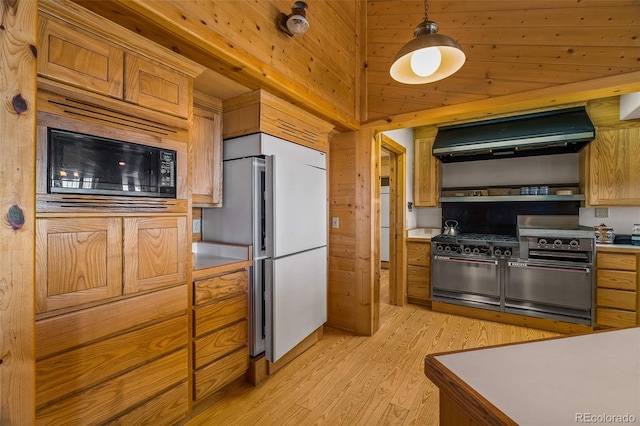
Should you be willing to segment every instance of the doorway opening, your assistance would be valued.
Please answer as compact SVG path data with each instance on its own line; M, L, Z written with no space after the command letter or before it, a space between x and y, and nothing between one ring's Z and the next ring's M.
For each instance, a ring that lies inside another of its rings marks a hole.
M379 268L388 269L388 301L385 294L381 294L381 300L393 305L404 306L406 301L406 270L405 247L406 225L406 148L384 134L379 134L377 139L380 144L380 183L381 187L380 206L381 227L380 232L380 260Z

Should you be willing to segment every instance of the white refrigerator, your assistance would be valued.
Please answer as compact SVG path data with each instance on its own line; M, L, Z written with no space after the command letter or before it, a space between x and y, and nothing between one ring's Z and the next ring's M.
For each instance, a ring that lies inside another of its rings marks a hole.
M251 276L250 297L250 350L253 357L265 352L268 360L275 362L315 330L324 324L327 318L327 200L326 157L324 153L264 134L256 134L224 141L223 184L223 207L203 209L202 230L204 240L253 245L254 263Z

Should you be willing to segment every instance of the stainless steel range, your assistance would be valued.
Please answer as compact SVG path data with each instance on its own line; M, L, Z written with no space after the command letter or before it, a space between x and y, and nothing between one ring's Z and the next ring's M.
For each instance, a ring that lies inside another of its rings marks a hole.
M432 301L442 302L536 317L589 325L593 325L594 313L594 280L593 267L595 248L595 237L591 228L561 228L522 225L518 227L518 236L475 234L463 234L456 236L439 236L432 238L432 262L431 269Z
M504 311L504 284L506 265L509 260L518 258L519 250L519 243L516 237L504 235L480 234L461 234L457 236L439 235L431 239L432 251L431 274L432 296L431 300L499 311Z

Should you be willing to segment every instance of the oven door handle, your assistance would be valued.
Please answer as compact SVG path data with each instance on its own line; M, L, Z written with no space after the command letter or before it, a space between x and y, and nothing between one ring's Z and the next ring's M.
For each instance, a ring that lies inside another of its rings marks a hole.
M498 261L497 260L493 261L489 261L473 259L465 259L451 258L449 257L436 255L433 259L440 260L462 263L478 263L485 264L498 265Z
M568 272L572 272L589 273L591 268L585 267L573 268L552 266L534 265L528 263L522 262L511 262L511 261L507 263L509 267L517 267L534 269L553 270L563 271Z

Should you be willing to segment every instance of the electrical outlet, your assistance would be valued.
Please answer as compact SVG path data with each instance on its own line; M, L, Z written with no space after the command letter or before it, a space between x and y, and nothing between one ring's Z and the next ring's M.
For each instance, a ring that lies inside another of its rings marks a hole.
M339 228L339 217L333 217L332 220L332 228Z
M608 208L595 208L595 217L598 218L608 218L609 216L608 212Z
M201 220L199 219L193 219L192 222L192 233L200 233L201 231Z

